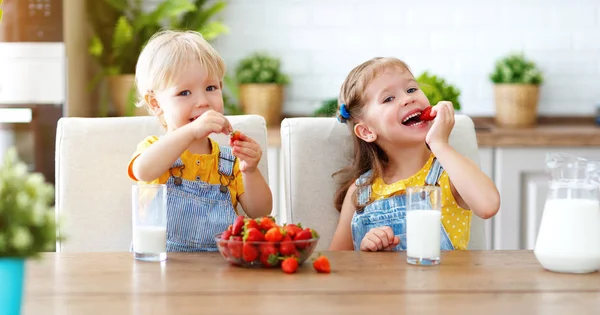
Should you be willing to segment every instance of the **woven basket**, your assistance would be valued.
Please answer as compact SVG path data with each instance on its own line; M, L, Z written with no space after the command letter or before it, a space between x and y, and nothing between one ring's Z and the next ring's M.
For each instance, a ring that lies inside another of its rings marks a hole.
M537 121L537 113L539 94L539 85L515 84L495 84L495 94L496 114L495 118L497 125L507 127L530 127L536 125Z
M241 107L244 113L249 114L257 114L263 116L268 126L275 126L281 124L281 118L283 98L283 86L278 84L241 84L239 91L239 99Z

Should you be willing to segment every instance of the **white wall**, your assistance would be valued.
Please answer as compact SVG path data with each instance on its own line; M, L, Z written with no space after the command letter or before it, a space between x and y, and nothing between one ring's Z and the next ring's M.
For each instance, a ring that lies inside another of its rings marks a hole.
M521 50L536 61L545 73L546 81L543 86L539 112L546 115L593 115L593 106L600 103L600 0L516 0L494 1L470 0L429 0L417 1L395 0L230 0L222 18L232 31L216 40L215 45L225 59L229 69L233 70L236 61L256 50L263 50L281 57L285 71L291 75L292 83L288 88L284 111L288 114L310 114L318 105L318 101L335 96L346 74L356 65L374 56L396 56L406 61L416 74L428 69L444 77L462 90L461 100L464 114L473 115L494 115L493 90L488 78L496 59L509 52Z
M538 62L546 75L546 83L543 87L539 112L546 114L592 114L592 104L600 103L600 0L578 0L569 5L567 0L516 0L496 1L460 0L451 1L435 0L416 1L388 0L231 0L223 18L232 31L217 41L216 46L232 69L238 59L255 50L265 50L281 57L286 70L291 74L293 82L288 92L284 111L290 114L306 114L314 109L316 101L336 95L344 77L355 65L374 56L396 56L405 60L416 73L429 69L447 78L462 90L463 113L475 115L494 115L492 86L487 79L497 57L510 51L521 50Z

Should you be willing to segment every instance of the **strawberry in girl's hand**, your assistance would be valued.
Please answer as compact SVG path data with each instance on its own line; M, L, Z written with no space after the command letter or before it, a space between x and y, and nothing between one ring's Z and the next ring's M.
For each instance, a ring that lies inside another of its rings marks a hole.
M277 227L271 227L265 234L265 240L269 242L278 242L282 240L283 238L283 234L281 228Z
M264 236L261 232L261 231L256 228L250 228L246 230L243 237L244 242L252 242L263 241L265 240Z
M232 235L236 236L241 235L242 229L244 226L244 218L246 218L242 215L241 215L237 217L232 226Z
M431 114L432 106L428 106L430 107L425 108L420 115L419 119L422 121L429 121L434 119L434 116L431 116Z
M234 130L230 135L230 143L232 144L236 141L241 140L242 136L242 133L238 130Z
M298 260L294 257L287 257L289 258L285 258L282 263L281 266L282 271L289 274L295 273L298 268Z
M254 261L258 258L259 254L257 249L253 244L249 243L244 243L243 246L242 250L243 258L246 262L252 262Z
M313 266L316 271L320 273L330 273L331 271L330 263L327 257L320 254L319 255L313 262Z

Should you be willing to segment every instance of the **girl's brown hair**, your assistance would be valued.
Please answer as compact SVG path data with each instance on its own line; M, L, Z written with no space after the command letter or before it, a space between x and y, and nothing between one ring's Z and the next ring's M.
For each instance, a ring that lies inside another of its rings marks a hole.
M371 185L374 179L382 175L383 171L389 160L385 152L374 142L366 142L356 136L354 132L354 127L358 121L357 118L361 115L366 102L364 93L367 86L386 69L390 68L397 67L410 72L410 70L404 62L396 58L388 57L378 57L369 60L357 66L349 73L341 87L340 94L338 100L338 120L347 124L353 139L354 149L352 161L350 165L333 174L334 177L339 176L340 185L334 197L334 204L337 210L341 211L342 205L346 195L350 187L360 175L372 169L373 173L369 180L360 186L366 186ZM360 205L360 209L357 200L356 191L351 198L358 211L367 204ZM340 108L343 103L350 117L344 118L340 112Z

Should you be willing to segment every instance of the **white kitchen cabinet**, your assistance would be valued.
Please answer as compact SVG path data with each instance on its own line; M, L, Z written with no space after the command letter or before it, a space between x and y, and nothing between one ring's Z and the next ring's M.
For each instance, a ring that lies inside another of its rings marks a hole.
M501 209L493 219L493 244L492 249L510 250L519 249L530 249L534 248L547 194L549 175L546 171L545 164L546 154L550 152L563 152L585 157L600 157L600 148L536 147L538 148L495 148L493 161L494 165L493 177L501 196Z

